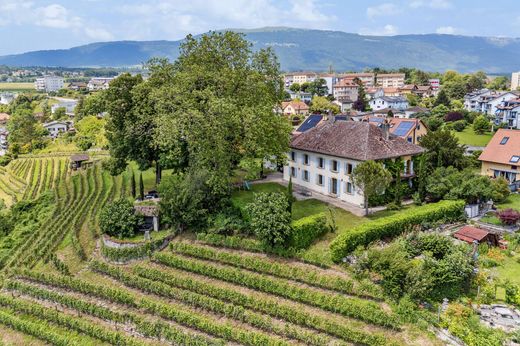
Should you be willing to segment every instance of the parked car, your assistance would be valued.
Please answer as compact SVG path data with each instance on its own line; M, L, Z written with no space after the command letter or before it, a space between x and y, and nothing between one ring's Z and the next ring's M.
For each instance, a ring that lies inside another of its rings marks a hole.
M148 192L144 197L145 200L156 199L154 198L159 198L159 195L157 191L153 190L149 191Z

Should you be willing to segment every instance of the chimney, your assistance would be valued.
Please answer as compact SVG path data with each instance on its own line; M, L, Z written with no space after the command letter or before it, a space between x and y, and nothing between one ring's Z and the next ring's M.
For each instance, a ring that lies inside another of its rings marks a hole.
M389 133L390 125L386 119L385 120L381 125L382 135L385 140L388 140L389 138Z
M328 114L328 120L332 123L336 122L335 121L335 117L331 109L330 111L329 109Z

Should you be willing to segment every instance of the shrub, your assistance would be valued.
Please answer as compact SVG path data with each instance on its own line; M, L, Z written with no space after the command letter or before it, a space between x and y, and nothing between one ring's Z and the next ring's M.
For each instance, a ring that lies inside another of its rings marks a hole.
M497 215L500 220L503 224L510 225L515 225L520 219L520 212L510 208L498 212Z
M433 222L441 220L448 221L453 221L461 219L464 214L464 201L442 201L437 203L421 206L414 209L406 210L400 213L355 227L348 232L343 232L334 239L330 246L333 261L338 262L349 253L353 251L359 246L365 246L374 241L383 238L396 236L425 222Z
M479 134L483 134L485 132L490 130L491 124L489 120L485 117L485 116L481 115L477 117L476 117L473 123L473 128L475 133Z
M291 221L291 216L288 210L288 202L285 193L260 193L255 195L254 202L247 205L247 210L250 217L250 224L251 228L258 238L267 246L274 247L285 245L290 238L292 229L290 225Z
M452 126L454 130L458 132L462 132L466 127L467 126L465 120L459 120L461 121L457 121L453 122Z
M303 249L309 247L315 239L326 233L328 230L326 217L324 213L320 213L320 214L308 216L293 222L292 225L293 230L290 238L289 245L297 249Z
M394 202L391 202L387 204L386 207L387 210L392 211L400 210L401 208L398 204Z
M106 205L101 211L99 223L101 230L108 235L121 238L124 237L130 237L134 235L141 222L141 218L137 215L135 213L132 203L125 199L120 199Z

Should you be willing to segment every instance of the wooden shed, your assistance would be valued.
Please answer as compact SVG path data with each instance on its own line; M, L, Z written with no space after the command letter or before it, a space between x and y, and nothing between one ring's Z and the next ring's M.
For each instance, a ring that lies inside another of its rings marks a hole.
M84 165L84 163L89 161L89 155L85 154L75 154L70 157L70 165L72 169L76 170L82 168L82 165Z
M472 244L476 242L479 244L486 243L492 246L498 246L500 238L497 234L489 232L489 231L479 228L467 225L461 228L453 234L454 237L462 241Z

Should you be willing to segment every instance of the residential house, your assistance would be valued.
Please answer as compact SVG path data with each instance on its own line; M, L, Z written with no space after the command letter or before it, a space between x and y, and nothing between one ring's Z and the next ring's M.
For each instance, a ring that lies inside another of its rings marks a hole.
M418 85L416 90L414 92L417 96L424 97L430 97L434 96L434 91L431 85Z
M419 119L411 119L393 118L389 118L388 121L390 125L390 134L394 136L400 137L411 143L415 144L419 144L421 138L429 132L423 121Z
M370 87L372 88L368 88L365 90L367 95L369 99L377 98L380 97L385 96L385 92L383 88L381 87Z
M520 72L514 72L512 73L511 84L511 90L513 90L514 91L519 89L520 85Z
M353 102L357 101L358 97L358 86L353 80L345 78L341 78L333 87L333 95L336 100L340 103L347 102Z
M409 118L413 117L418 113L430 113L430 110L427 108L416 106L412 106L414 107L410 107L404 110L404 118Z
M69 83L69 84L67 88L70 90L74 90L76 91L83 90L87 90L88 88L87 83L83 82L73 82Z
M414 94L417 92L418 88L418 86L414 84L408 84L398 88L401 95Z
M35 89L39 91L52 92L58 91L64 87L64 80L62 77L56 76L45 76L41 78L37 78L34 84L35 85Z
M482 162L481 174L496 178L497 177L504 177L510 185L511 190L515 191L520 188L520 130L508 129L499 129L492 138L478 159Z
M296 100L294 99L300 100L304 102L309 103L312 99L312 94L308 92L294 92L290 90L287 90L287 92L290 96L291 100Z
M6 150L8 149L8 132L5 128L1 128L0 126L0 156L4 155Z
M317 77L325 80L328 92L327 90L327 94L332 96L333 92L333 85L337 83L339 79L338 78L335 74L321 74Z
M382 88L384 96L388 96L393 97L402 96L402 95L399 88L397 87L385 87L383 88Z
M340 74L339 73L338 78L343 79L349 79L353 81L356 78L360 80L366 88L370 88L374 86L375 84L375 74L373 73L365 73L361 72L363 73L350 73Z
M50 122L42 124L44 128L48 130L49 134L50 137L54 138L58 137L61 133L64 133L68 131L71 127L71 122L69 121L52 121Z
M4 93L0 93L0 104L7 105L9 104L16 98L17 94L13 93L5 92Z
M399 88L404 86L405 77L405 73L391 73L387 74L377 74L376 77L376 85L379 85L385 88L390 87L392 87Z
M409 106L407 99L403 97L399 96L384 96L382 97L375 98L369 101L369 106L374 110L380 110L378 109L388 108L396 110L406 110Z
M469 111L477 112L486 114L491 115L495 115L498 106L504 102L518 97L518 92L499 92L493 91L486 89L482 89L465 95L464 100L464 108Z
M431 85L433 96L434 96L437 94L440 89L440 79L436 78L432 79L430 79L428 80L430 87Z
M0 113L0 125L6 125L7 121L10 119L10 115L6 113Z
M110 82L115 78L112 77L94 77L88 82L87 87L89 91L107 90L109 87Z
M75 109L79 101L75 100L68 100L70 101L65 101L54 104L51 107L51 114L55 113L57 109L61 108L65 108L65 113L70 116L74 116Z
M292 116L293 115L307 115L309 112L309 107L305 102L297 100L293 100L286 102L282 102L281 110L284 115Z
M414 175L412 156L422 153L424 149L401 138L390 136L387 128L380 128L366 122L344 121L337 121L334 116L330 116L328 120L319 122L316 126L302 133L294 135L291 141L287 164L284 168L283 179L287 181L291 178L294 184L314 192L337 198L343 201L361 206L365 205L362 191L354 186L351 175L355 167L362 162L369 160L381 161L387 159L401 158L405 161L403 175L407 179Z
M520 129L520 123L519 119L520 115L520 98L516 98L507 101L503 101L501 104L496 107L495 117L494 121L496 125L506 124L507 127L511 129Z
M300 84L312 82L318 77L318 74L314 72L291 72L293 73L288 73L284 75L285 85L288 89L291 85L295 83Z

